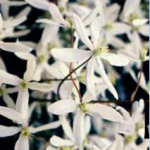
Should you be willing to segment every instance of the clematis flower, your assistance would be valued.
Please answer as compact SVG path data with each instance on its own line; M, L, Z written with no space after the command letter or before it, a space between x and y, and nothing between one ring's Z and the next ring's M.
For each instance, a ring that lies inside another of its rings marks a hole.
M104 119L114 122L122 122L123 117L114 109L111 107L105 105L99 104L89 103L92 101L89 99L87 99L87 94L85 94L82 102L71 100L70 99L60 100L52 104L48 107L48 111L53 114L58 115L65 115L72 112L77 112L74 119L73 128L73 132L74 138L79 149L82 150L83 148L83 142L85 139L85 125L86 127L85 120L85 116L88 115L92 116L99 115ZM108 113L105 113L106 112Z
M8 73L2 70L0 70L0 79L2 82L3 83L15 86L19 87L18 88L18 92L19 90L16 106L16 110L22 114L24 116L26 116L24 109L28 109L26 107L26 103L28 103L29 98L29 94L28 89L41 91L43 92L47 92L51 90L51 86L49 84L43 83L31 82L35 71L36 65L34 59L30 58L27 63L27 69L24 75L23 79L21 79L18 77L14 75Z
M117 100L118 99L118 95L116 91L113 86L109 80L107 76L103 65L102 60L103 59L107 60L111 65L118 66L124 66L128 64L128 59L124 57L117 54L110 53L108 47L104 43L103 34L101 33L101 29L99 25L99 18L95 19L91 26L91 38L92 38L91 42L87 35L86 30L83 25L80 18L76 15L74 13L74 22L76 30L79 36L82 41L90 50L91 51L79 50L81 49L65 48L56 48L52 50L52 54L54 57L66 62L77 62L82 61L90 57L91 57L87 65L87 87L89 92L94 96L96 95L95 92L95 82L93 79L95 67L97 64L99 67L99 72L102 78L105 82L108 87L108 88Z
M15 145L15 150L29 150L29 140L32 134L43 131L58 128L60 126L60 122L58 121L46 124L47 125L40 126L35 128L31 126L28 126L28 115L24 116L23 116L18 112L12 109L5 107L0 106L0 115L1 115L15 122L19 125L21 125L21 127L13 126L7 127L9 126L0 125L0 137L7 137L12 136L18 133L20 133L19 139L17 141ZM28 109L26 109L24 113L27 114L28 114Z
M126 22L132 25L134 31L138 32L143 35L145 36L149 36L149 25L147 24L148 20L149 19L145 18L144 14L141 9L140 6L141 0L126 0L121 16L122 21ZM133 5L134 5L134 9L132 6ZM130 4L132 3L132 5Z

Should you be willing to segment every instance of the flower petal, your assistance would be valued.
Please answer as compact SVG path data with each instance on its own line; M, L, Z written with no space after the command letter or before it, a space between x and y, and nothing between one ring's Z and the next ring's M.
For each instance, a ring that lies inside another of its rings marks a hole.
M50 3L49 11L52 16L53 19L57 22L67 27L71 26L70 25L62 16L62 14L61 14L59 9L58 8L55 4L50 2L49 5Z
M16 110L20 113L22 117L26 120L28 119L28 115L29 101L29 94L28 89L20 89L18 95L16 103Z
M6 107L0 106L0 115L1 115L7 118L20 124L23 122L23 118L22 118L21 114L20 114L16 111L12 109Z
M34 7L40 9L45 10L49 11L48 10L50 6L49 2L45 0L41 1L42 0L25 0L27 3Z
M26 71L24 75L24 80L27 81L31 81L34 75L36 67L36 62L34 58L32 57L30 57L27 62L27 66Z
M16 127L11 127L13 126L9 127L1 125L0 125L0 137L5 137L12 136L18 133L19 131L20 133L20 128Z
M118 54L107 53L102 55L101 54L101 58L105 59L105 60L109 61L110 64L115 66L119 66L119 67L128 65L129 61L127 58Z
M65 140L61 138L56 136L52 136L52 138L50 138L50 144L51 142L52 146L59 147L70 147L74 145L74 142L73 142L69 140Z
M0 48L5 51L12 52L29 52L33 49L29 47L23 44L22 44L18 41L16 42L0 42Z
M73 132L75 140L76 143L79 149L79 150L83 150L83 143L85 139L85 114L80 111L78 111L75 117L73 124Z
M147 23L148 21L148 19L134 19L136 20L132 20L134 21L132 22L134 26L139 27L137 26L141 26Z
M29 89L35 90L43 92L48 92L52 90L53 88L50 84L44 83L30 82L29 85Z
M97 57L97 61L99 66L99 71L101 72L99 72L102 78L108 87L108 88L112 94L113 94L116 99L118 99L118 95L115 89L109 79L105 71L102 61L98 58Z
M79 36L83 43L87 45L90 49L91 51L93 49L93 45L88 37L87 32L86 34L86 30L80 18L75 14L73 16L75 28Z
M53 114L58 115L63 115L68 113L73 112L77 109L77 105L78 106L76 102L72 100L60 100L52 104L48 107L48 111Z
M2 70L0 70L0 82L11 85L19 85L21 81L21 79L20 79L16 76L8 73Z
M112 107L100 104L89 104L89 109L90 113L99 114L103 119L115 122L119 122L123 121L123 117L121 116L119 112L118 112L114 109Z
M149 25L145 25L141 27L140 27L139 31L142 35L150 37L149 36Z
M87 68L86 81L88 93L89 92L94 98L96 95L95 83L94 72L95 60L94 59L96 58L90 58L92 59L88 62Z
M69 62L77 62L82 61L87 58L91 56L92 54L92 52L78 49L66 48L54 48L51 52L52 55L56 58L62 61Z
M27 136L23 136L21 134L18 140L15 145L15 150L29 150L29 138Z

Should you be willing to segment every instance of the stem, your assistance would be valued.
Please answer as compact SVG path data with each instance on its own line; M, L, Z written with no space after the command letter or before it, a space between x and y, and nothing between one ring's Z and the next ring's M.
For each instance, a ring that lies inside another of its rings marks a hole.
M135 98L137 94L138 90L139 89L142 76L143 68L143 64L141 64L140 74L139 77L136 88L131 97L131 101L135 101Z
M58 98L60 98L60 89L63 83L67 80L70 75L71 75L77 70L89 61L92 57L93 56L90 57L81 64L74 69L62 80L58 86L57 91Z
M70 77L73 84L78 94L80 100L82 103L82 97L77 85L76 84L76 83L73 77L73 74L70 74ZM71 47L73 48L74 43L73 34L73 28L71 28ZM71 63L70 62L69 71L70 72L71 72L73 68L73 64Z

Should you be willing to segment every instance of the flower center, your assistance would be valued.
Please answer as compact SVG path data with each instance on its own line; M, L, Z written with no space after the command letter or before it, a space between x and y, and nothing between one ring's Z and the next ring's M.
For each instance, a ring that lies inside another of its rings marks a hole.
M24 127L21 132L21 135L27 137L29 137L31 135L28 129L28 127Z
M148 49L144 48L143 48L140 54L140 57L141 61L145 61L148 51Z
M21 86L23 89L27 89L28 87L28 82L27 81L23 81L21 84Z
M95 49L94 54L96 56L100 56L101 54L109 52L109 50L108 46L99 46L99 47Z
M113 28L113 23L108 23L105 28L108 30L112 30Z
M39 56L37 59L37 63L41 64L42 63L46 61L47 59L47 57L43 55Z
M125 140L125 143L128 144L132 143L135 139L135 136L131 135L132 136L127 136Z
M90 110L89 109L86 103L81 103L79 106L80 110L84 113L86 113Z
M49 52L54 48L56 47L56 43L49 43L47 47L47 51Z
M0 88L0 96L3 96L5 92L4 90Z
M140 18L136 13L132 13L129 17L129 22L132 23L135 19L139 19Z

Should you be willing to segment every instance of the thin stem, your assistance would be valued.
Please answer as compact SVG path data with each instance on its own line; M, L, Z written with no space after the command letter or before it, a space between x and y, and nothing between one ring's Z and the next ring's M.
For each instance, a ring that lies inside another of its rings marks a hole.
M62 85L68 78L68 77L81 67L89 61L92 57L91 55L90 57L81 64L74 69L62 80L58 86L57 91L58 98L60 98L60 89Z
M82 97L77 85L76 84L76 83L73 77L73 74L70 74L70 77L73 84L78 94L80 101L82 101ZM73 32L73 28L71 28L71 47L73 48L74 43L73 34L74 30ZM69 71L70 72L71 72L73 68L73 64L71 63L70 62Z
M138 90L139 89L142 76L143 68L143 64L141 64L140 74L138 80L137 85L134 92L133 93L131 97L131 101L135 101L135 98L137 94Z

